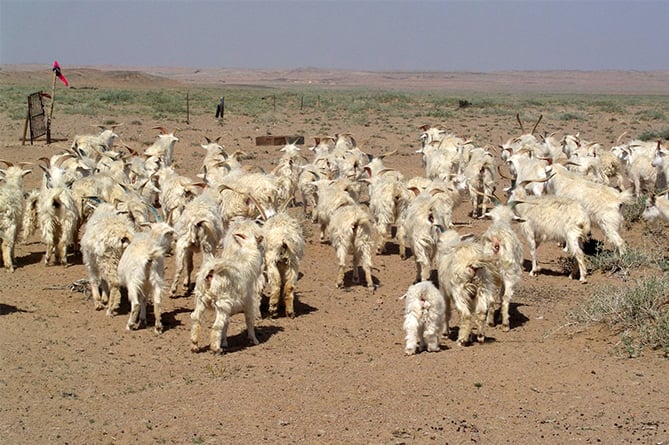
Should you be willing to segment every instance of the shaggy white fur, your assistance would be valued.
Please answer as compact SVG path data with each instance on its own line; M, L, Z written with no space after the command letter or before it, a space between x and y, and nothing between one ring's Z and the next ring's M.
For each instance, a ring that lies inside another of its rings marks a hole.
M405 341L405 355L415 355L417 345L421 351L426 348L428 352L436 352L440 350L439 341L442 334L445 330L445 302L439 290L429 281L423 281L410 286L406 294L401 297L405 299L405 317L404 321Z

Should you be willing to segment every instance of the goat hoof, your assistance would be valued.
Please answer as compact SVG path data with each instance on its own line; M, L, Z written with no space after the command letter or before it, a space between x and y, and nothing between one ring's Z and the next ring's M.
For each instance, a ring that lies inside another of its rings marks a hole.
M162 325L158 326L158 325L154 327L154 331L156 334L160 334L163 333L164 329Z
M502 331L505 332L509 332L510 330L510 326L508 325L503 325L502 327Z
M190 347L192 353L199 353L201 350L199 346L196 344L191 345L191 349Z
M483 344L485 341L485 336L483 335L478 335L477 338L478 343Z

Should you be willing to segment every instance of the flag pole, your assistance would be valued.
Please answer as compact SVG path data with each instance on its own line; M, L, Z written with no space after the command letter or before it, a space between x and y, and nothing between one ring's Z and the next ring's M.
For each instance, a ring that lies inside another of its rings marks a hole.
M47 144L51 144L51 122L52 118L55 99L55 93L56 79L57 75L56 70L53 70L53 75L52 90L51 97L50 110L47 119Z

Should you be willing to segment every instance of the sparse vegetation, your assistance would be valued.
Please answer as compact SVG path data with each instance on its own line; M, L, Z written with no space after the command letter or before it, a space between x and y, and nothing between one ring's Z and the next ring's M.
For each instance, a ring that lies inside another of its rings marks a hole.
M669 354L669 275L665 274L658 277L643 277L626 286L608 286L597 289L588 300L570 314L573 319L582 323L603 323L620 333L620 341L616 347L620 352L630 357L634 357L640 354L644 348L659 349L663 350L665 355Z

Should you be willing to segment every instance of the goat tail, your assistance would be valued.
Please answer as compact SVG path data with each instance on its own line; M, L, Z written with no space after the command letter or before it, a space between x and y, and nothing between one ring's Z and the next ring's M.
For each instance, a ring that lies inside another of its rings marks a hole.
M21 229L19 233L19 238L20 242L25 243L36 231L38 227L38 205L39 193L37 190L33 190L25 197L22 221L21 222Z

